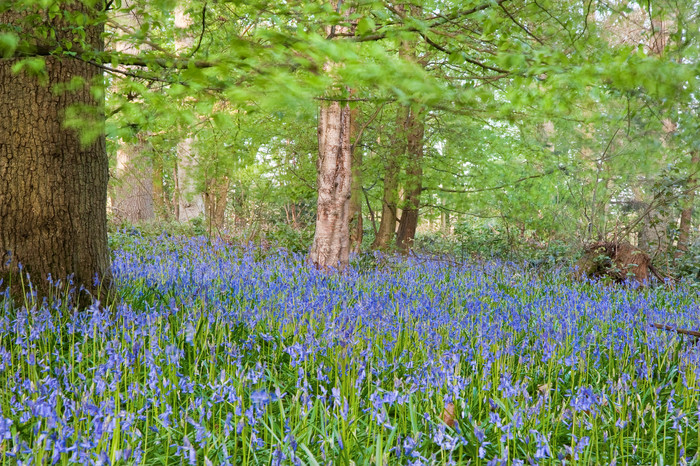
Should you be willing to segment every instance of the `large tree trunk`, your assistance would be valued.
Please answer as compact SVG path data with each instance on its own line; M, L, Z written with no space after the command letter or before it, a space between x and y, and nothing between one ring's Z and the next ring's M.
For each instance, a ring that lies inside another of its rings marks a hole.
M179 205L177 210L179 222L187 222L204 214L204 203L203 196L197 186L197 183L195 178L198 165L193 150L194 138L188 137L178 143L177 148L177 183L178 191L177 196Z
M382 211L380 224L372 246L373 249L385 250L389 247L395 236L397 219L397 209L399 197L398 190L398 178L400 167L400 161L406 151L407 144L406 139L406 128L409 111L408 107L400 106L397 111L395 126L395 130L390 140L391 147L384 164L384 172L382 206Z
M321 102L318 125L319 158L317 164L317 188L318 192L316 224L314 238L309 257L310 262L320 269L345 268L349 261L349 211L351 195L352 175L351 125L351 111L348 102L328 101ZM330 37L333 33L341 35L350 34L350 27L337 25L326 28L326 32ZM340 65L328 61L324 66L324 71L331 76L335 68ZM331 0L334 9L339 10L342 5L338 0ZM343 13L346 20L353 11L349 7Z
M73 275L74 283L93 291L96 276L107 286L110 280L106 225L108 166L104 134L81 143L81 134L64 126L64 117L70 106L85 106L90 130L102 127L104 118L103 102L90 91L103 85L101 68L76 59L50 56L45 58L46 68L45 83L23 72L15 74L10 70L17 60L0 59L0 181L0 277L4 280L3 287L11 282L15 297L21 299L16 286L20 281L19 264L32 276L34 283L42 290L50 273L54 280ZM102 25L85 27L86 41L93 49L102 50ZM74 91L55 93L54 86L70 81L75 77L83 78L87 84ZM0 23L18 24L21 18L11 12L0 14ZM80 10L92 17L95 12L78 3L61 6L70 11ZM57 31L66 25L53 24Z
M684 207L681 213L680 220L678 242L678 256L687 250L689 245L690 233L694 208L697 178L697 172L700 168L700 151L695 150L692 154L691 161L690 176L688 177L687 184L689 187L684 204Z
M319 154L317 179L318 191L316 229L310 256L311 262L319 268L327 269L332 267L343 268L349 263L349 201L351 197L351 159L350 126L351 114L349 105L335 101L321 105L318 128Z
M406 197L397 236L397 246L401 251L406 251L412 248L417 228L420 203L420 196L422 189L422 170L424 127L424 115L421 111L411 110L407 125L407 146L408 160L406 168L407 179L406 190Z

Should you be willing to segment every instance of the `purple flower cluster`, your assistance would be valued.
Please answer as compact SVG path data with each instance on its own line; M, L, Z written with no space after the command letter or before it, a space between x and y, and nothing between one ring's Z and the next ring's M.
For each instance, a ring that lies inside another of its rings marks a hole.
M691 461L698 452L700 351L682 336L649 328L650 321L693 328L700 302L692 289L616 289L589 283L574 283L564 275L535 276L524 266L494 262L458 266L417 258L388 261L389 266L375 270L351 269L330 276L306 266L303 258L280 251L267 252L198 239L162 238L152 241L131 237L114 251L113 265L120 301L107 307L97 302L83 313L64 312L70 296L58 295L40 305L10 305L7 296L0 301L0 383L6 388L0 396L0 450L15 463L107 464L170 461L187 464L234 464L241 461L280 464L375 462L410 464L452 463L529 464L574 460L590 463L653 463L662 455L669 462Z

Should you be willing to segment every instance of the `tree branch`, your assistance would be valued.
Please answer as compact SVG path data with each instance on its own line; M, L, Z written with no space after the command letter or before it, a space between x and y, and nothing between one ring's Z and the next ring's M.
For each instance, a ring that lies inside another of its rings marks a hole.
M527 34L534 39L541 45L545 44L537 37L532 33L523 25L514 18L510 13L503 5L504 4L500 4L501 9L502 9L511 20L514 23L519 27Z
M469 63L473 64L487 70L494 71L502 74L497 77L499 78L507 76L510 72L506 70L484 64L474 59L469 58L464 54L462 54L462 58ZM421 37L430 45L435 48L447 54L451 54L455 52L453 52L441 46L430 39L426 34L420 33Z
M465 194L470 193L477 193L481 192L499 190L504 188L513 186L527 180L538 178L542 177L547 176L557 171L556 169L552 169L542 173L528 176L520 178L512 182L496 186L476 189L466 190L451 189L436 187L424 187L423 190L433 190L442 192L455 193Z
M429 19L432 23L427 27L430 29L444 24L489 8L493 6L498 6L510 0L497 0L495 3L491 1L482 4L467 10L463 10L446 16L436 16ZM382 32L378 32L361 36L352 36L348 38L354 42L360 42L375 41L383 39L387 37L387 31ZM415 27L404 28L403 30L407 32L416 32L421 33L426 29L422 28L422 29Z

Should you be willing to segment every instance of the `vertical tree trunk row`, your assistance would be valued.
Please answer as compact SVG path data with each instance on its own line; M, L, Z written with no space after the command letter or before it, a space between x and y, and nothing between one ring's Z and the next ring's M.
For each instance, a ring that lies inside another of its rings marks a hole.
M389 248L395 237L398 217L397 213L399 197L399 175L402 159L407 149L407 129L409 114L409 108L401 105L397 110L394 133L390 139L390 150L386 157L384 165L384 173L381 220L372 248L382 250Z

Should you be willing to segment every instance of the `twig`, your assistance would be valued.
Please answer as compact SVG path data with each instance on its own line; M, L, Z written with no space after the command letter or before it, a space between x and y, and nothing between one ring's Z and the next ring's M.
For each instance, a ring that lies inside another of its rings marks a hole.
M452 189L437 187L431 187L427 186L422 189L423 191L432 190L451 193L458 193L462 194L483 192L488 191L498 190L509 187L528 180L547 176L558 171L555 169L551 169L545 172L520 178L510 183L502 184L497 186L474 189Z
M363 186L362 189L368 208L373 228L375 235L376 236L378 232L375 218L374 213L371 207L370 201L368 196L367 191Z
M524 31L531 37L537 41L540 45L544 45L543 41L541 40L522 24L515 19L502 3L499 6L513 22L514 23Z

